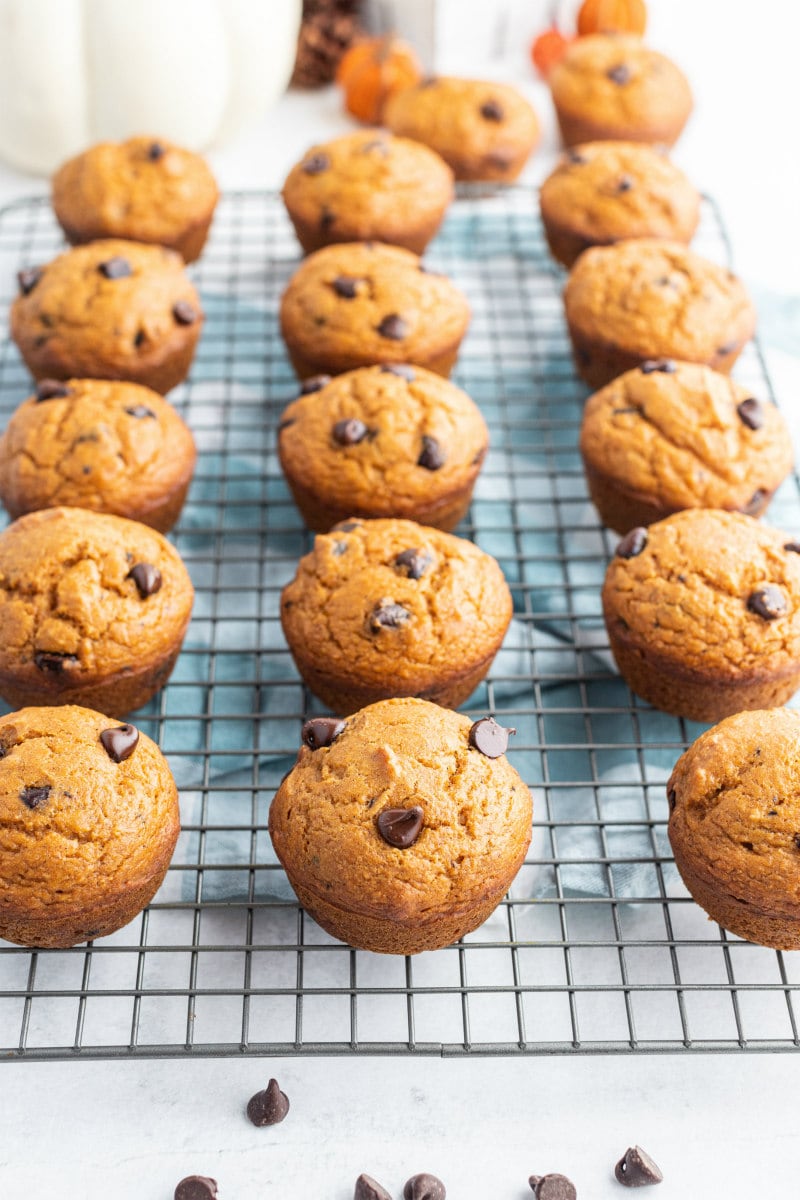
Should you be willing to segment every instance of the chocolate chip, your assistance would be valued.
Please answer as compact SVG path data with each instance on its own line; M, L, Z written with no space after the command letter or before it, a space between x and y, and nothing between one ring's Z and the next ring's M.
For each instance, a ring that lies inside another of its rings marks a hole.
M330 229L336 219L336 216L333 210L327 205L323 205L320 212L319 225L320 230L324 232Z
M36 396L37 402L41 402L56 398L63 398L72 394L72 390L63 383L59 381L51 379L41 379L36 386Z
M116 763L120 763L132 755L139 741L139 730L131 724L125 724L104 730L99 735L101 743L111 759Z
M320 152L312 155L302 163L301 168L305 174L316 175L325 171L330 167L330 162L329 157L325 154Z
M648 541L648 530L644 527L635 527L626 534L618 544L615 552L616 556L625 559L629 559L637 556L643 552L647 545Z
M752 496L746 505L739 510L745 515L754 515L760 511L768 498L769 493L762 489L756 489Z
M165 155L166 151L165 147L157 141L150 142L147 152L147 156L150 161L158 161Z
M514 155L510 150L495 149L485 155L484 162L491 167L501 170L507 170L512 164L514 160Z
M422 435L422 450L417 460L417 465L431 471L439 470L446 463L446 456L445 452L438 441L434 438L428 435Z
M286 1094L282 1092L276 1080L271 1077L266 1088L253 1095L247 1104L247 1116L256 1127L263 1127L280 1123L284 1120L288 1113L290 1105Z
M734 352L737 348L739 344L738 340L735 339L722 345L717 348L717 354L721 356L726 356ZM732 275L731 278L735 278Z
M794 845L795 843L796 848L800 849L800 833L796 833L793 837Z
M577 1192L573 1183L564 1175L557 1173L550 1173L543 1176L530 1176L529 1185L534 1192L537 1200L576 1200Z
M395 848L406 849L415 843L421 832L423 824L423 809L418 805L407 808L386 808L378 816L376 822L378 831L383 840Z
M360 420L356 418L338 420L334 425L332 431L333 438L339 445L346 446L357 445L366 438L369 431L367 426Z
M329 746L341 733L345 727L345 722L337 718L320 717L310 719L304 723L301 735L303 743L313 750Z
M647 360L641 364L640 369L644 374L650 374L656 372L668 374L676 373L676 365L674 361L667 359L659 359L655 360Z
M671 811L675 809L677 796L674 788L670 788L667 792L667 798L669 806Z
M174 1194L174 1200L213 1200L218 1196L217 1183L213 1178L194 1175L183 1178L177 1185Z
M491 717L483 717L473 724L469 732L469 744L485 756L493 759L501 756L507 751L509 736L516 733L516 729L502 727Z
M409 328L407 323L399 314L393 313L384 317L377 328L377 332L382 336L388 339L397 340L401 340L407 336L409 332Z
M422 1173L413 1176L405 1183L403 1191L403 1200L445 1200L446 1192L444 1184L436 1177L427 1173Z
M22 295L26 295L30 293L41 280L43 273L42 269L37 267L20 270L17 274L17 278L19 289Z
M134 565L128 573L128 577L132 578L142 599L149 597L159 591L163 582L161 573L157 567L149 563L141 562Z
M794 553L800 553L800 542L792 541L783 544L783 550Z
M79 665L79 661L76 655L69 653L41 651L34 654L34 663L38 669L56 674L73 669Z
M606 73L608 78L619 85L624 85L630 80L630 69L626 64L622 63L610 68Z
M314 393L320 390L331 382L331 376L326 374L321 374L309 377L302 381L300 387L300 395L305 395Z
M413 382L415 378L415 372L413 368L406 364L383 364L380 368L381 373L388 373L402 378L409 382Z
M579 165L584 164L588 161L585 156L575 149L571 149L566 152L566 159L571 164Z
M145 343L147 339L147 336L144 330L140 328L135 335L133 343L135 349L141 348Z
M394 565L404 570L407 577L414 580L420 579L432 563L432 556L416 548L410 548L401 552L395 557Z
M334 531L350 532L361 527L361 522L355 521L345 521L339 523L332 527Z
M140 419L150 418L157 419L155 413L148 407L144 405L133 405L135 406L125 407L124 411L133 418Z
M121 256L115 256L107 260L98 264L98 270L104 277L110 280L120 279L132 275L132 268L128 260Z
M395 603L390 600L382 600L371 614L369 620L370 627L373 632L378 632L383 628L398 628L409 620L412 615L402 605Z
M42 807L48 800L52 789L50 785L45 784L37 786L27 786L22 789L19 794L19 798L26 807L32 810Z
M774 620L786 615L788 608L786 599L782 591L774 585L767 585L751 593L747 600L747 609L766 620Z
M625 193L633 189L634 185L634 181L630 175L623 175L618 182L617 187L617 193Z
M355 277L343 276L339 276L333 282L331 286L339 297L349 299L354 299L357 295L357 288L361 280Z
M172 306L172 313L174 318L178 324L188 326L193 324L197 319L197 312L193 305L185 300L179 300Z
M428 75L421 80L417 86L420 89L426 89L437 84L438 80L438 77L434 75Z
M361 1174L356 1181L354 1192L354 1200L392 1200L391 1194L381 1185L371 1177L365 1174Z
M499 122L503 120L504 114L502 106L495 99L491 99L480 105L480 113L483 118L490 121Z
M614 1171L616 1179L624 1186L632 1188L659 1184L663 1179L663 1174L657 1165L649 1155L637 1145L628 1149L616 1165Z
M765 412L763 407L759 401L754 397L749 397L742 401L737 407L736 411L741 421L750 429L755 431L762 428L765 422Z

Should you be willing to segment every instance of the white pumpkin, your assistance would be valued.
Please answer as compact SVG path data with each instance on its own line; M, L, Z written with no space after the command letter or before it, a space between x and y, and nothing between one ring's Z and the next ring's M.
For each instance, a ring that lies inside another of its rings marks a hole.
M0 0L0 157L23 169L48 173L67 158L99 140L116 140L138 133L153 133L197 151L230 137L239 127L263 114L285 89L293 67L302 0Z

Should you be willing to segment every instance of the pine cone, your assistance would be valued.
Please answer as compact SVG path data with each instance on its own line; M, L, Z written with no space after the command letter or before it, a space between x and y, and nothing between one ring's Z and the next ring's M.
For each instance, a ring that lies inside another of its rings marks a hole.
M332 81L341 58L356 37L363 32L358 19L359 0L304 0L302 23L298 43L297 56L291 82L293 86L311 88L322 86Z

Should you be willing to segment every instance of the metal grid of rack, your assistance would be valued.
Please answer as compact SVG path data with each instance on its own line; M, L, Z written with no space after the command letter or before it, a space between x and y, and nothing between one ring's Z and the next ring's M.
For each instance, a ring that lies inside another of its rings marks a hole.
M470 297L474 318L455 376L485 411L493 445L462 532L499 558L513 592L516 618L488 679L465 707L471 714L491 713L519 730L509 755L535 794L534 837L528 858L506 900L485 925L452 948L407 959L359 953L330 939L300 910L271 851L265 823L271 795L296 754L302 720L319 709L298 679L278 626L278 594L310 542L279 473L273 435L282 407L297 391L278 333L278 300L299 256L278 196L243 192L223 198L207 251L193 271L208 318L190 381L170 396L195 432L200 454L197 475L175 541L192 574L197 596L192 625L175 674L164 691L135 720L166 752L181 789L182 833L166 882L146 912L114 936L67 951L32 952L0 942L0 1053L16 1058L323 1053L512 1054L796 1049L800 957L745 944L708 921L681 885L668 850L664 785L675 759L702 728L655 711L633 697L613 670L600 612L599 589L615 539L600 527L586 493L576 442L586 390L573 373L560 301L563 276L548 257L532 192L463 190L426 260L451 275ZM3 305L10 301L16 269L51 258L62 244L45 201L25 201L0 213L0 283ZM0 419L4 420L30 388L14 346L0 350ZM697 249L720 261L730 256L717 208L706 201ZM769 518L786 529L800 527L800 489L792 479L774 501ZM772 395L760 349L752 344L735 372L760 397Z

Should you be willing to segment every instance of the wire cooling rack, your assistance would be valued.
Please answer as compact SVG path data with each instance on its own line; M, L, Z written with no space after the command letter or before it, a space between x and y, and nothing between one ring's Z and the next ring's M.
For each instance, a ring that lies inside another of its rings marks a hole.
M465 708L518 728L510 757L534 792L535 828L530 854L507 899L483 927L451 948L406 959L357 952L330 939L299 908L270 847L265 825L271 795L296 754L302 721L318 708L299 680L279 630L278 596L310 542L281 478L274 450L279 411L298 391L277 331L279 296L298 260L297 247L277 195L239 193L223 198L206 254L192 271L209 316L190 381L171 396L194 430L200 452L198 471L176 539L198 593L192 624L178 667L164 692L135 718L166 752L181 788L182 832L166 882L149 908L125 929L88 947L36 953L0 942L0 1053L17 1058L323 1053L567 1053L798 1048L797 1001L800 958L743 943L708 921L682 887L668 849L664 784L677 757L702 728L652 710L632 696L612 669L598 596L614 537L602 529L587 498L576 441L586 391L572 370L560 300L563 277L547 255L532 192L515 188L498 193L463 192L427 258L454 278L469 295L475 316L455 376L484 410L493 445L463 532L499 558L513 591L516 619L490 675ZM25 201L0 213L0 288L10 301L16 269L51 258L62 244L46 203ZM0 354L0 416L4 420L31 388L13 345ZM716 209L706 201L697 249L723 262L730 249ZM772 504L771 519L785 528L800 528L799 484L791 480ZM736 375L763 398L772 391L756 344L743 354Z

